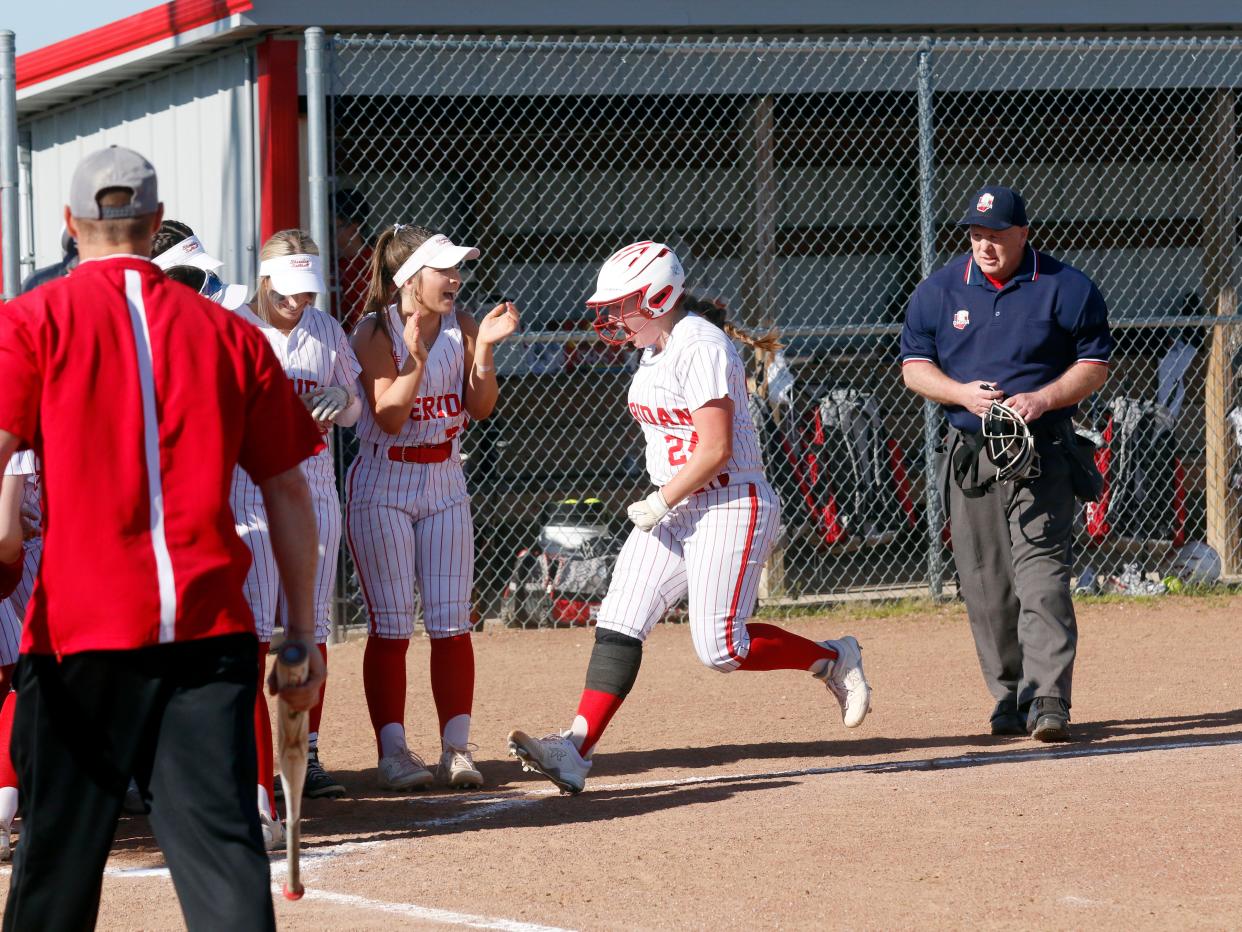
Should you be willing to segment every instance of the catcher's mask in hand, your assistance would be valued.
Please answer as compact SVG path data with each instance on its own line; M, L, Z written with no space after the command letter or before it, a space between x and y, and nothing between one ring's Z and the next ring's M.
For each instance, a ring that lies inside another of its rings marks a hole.
M983 420L983 430L988 458L995 468L997 481L1012 481L1035 478L1040 475L1038 459L1029 427L1022 417L1003 403L993 402Z

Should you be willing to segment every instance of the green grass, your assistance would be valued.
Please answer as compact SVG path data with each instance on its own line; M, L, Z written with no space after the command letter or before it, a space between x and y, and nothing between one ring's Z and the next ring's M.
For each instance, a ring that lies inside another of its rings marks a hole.
M938 617L948 617L964 614L965 606L958 598L951 598L938 602L928 597L909 597L909 598L870 600L829 600L801 605L785 606L776 605L760 606L754 616L757 620L776 621L828 617L836 615L860 619L890 619ZM1233 585L1199 586L1186 586L1178 593L1133 596L1121 594L1078 595L1074 597L1075 604L1081 606L1120 604L1147 605L1178 598L1189 598L1222 604L1242 593L1242 586Z

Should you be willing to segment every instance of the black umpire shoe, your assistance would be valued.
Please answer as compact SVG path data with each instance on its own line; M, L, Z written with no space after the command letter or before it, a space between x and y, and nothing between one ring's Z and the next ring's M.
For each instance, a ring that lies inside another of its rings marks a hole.
M997 702L990 719L991 731L992 736L1006 736L1027 735L1026 718L1019 713L1015 698L1007 697Z
M308 755L306 776L303 791L303 797L312 799L325 798L340 798L346 794L346 789L327 773L319 761L317 749L311 749Z
M1068 705L1061 699L1049 697L1037 697L1032 704L1029 721L1031 737L1038 741L1047 742L1067 741L1070 737Z

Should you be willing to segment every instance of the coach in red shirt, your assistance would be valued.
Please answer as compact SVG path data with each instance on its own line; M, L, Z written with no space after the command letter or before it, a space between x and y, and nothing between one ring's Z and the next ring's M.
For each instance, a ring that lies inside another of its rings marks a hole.
M31 445L42 457L45 504L43 565L28 609L16 681L20 696L13 732L13 757L24 793L24 815L4 919L4 930L93 928L104 868L131 773L149 795L152 828L167 860L190 929L274 929L269 870L254 802L256 779L253 721L257 640L241 587L251 558L235 531L227 493L235 464L246 470L262 490L289 608L289 638L310 644L311 679L283 695L296 708L310 708L323 678L322 661L313 646L312 590L317 536L308 490L297 465L320 447L318 432L258 329L166 277L146 256L162 215L154 168L137 153L113 146L87 156L74 171L65 221L79 244L81 263L72 273L0 308L0 469L17 449Z

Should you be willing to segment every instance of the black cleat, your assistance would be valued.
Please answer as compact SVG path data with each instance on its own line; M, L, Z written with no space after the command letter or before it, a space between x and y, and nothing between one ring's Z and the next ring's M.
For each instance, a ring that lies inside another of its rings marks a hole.
M319 760L317 749L311 749L308 755L306 776L303 791L303 797L312 799L327 798L339 798L346 795L346 789L324 769Z
M1062 699L1047 697L1039 697L1034 700L1030 711L1031 737L1042 742L1058 742L1070 740L1068 706Z

